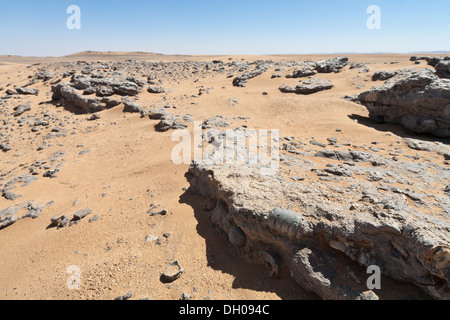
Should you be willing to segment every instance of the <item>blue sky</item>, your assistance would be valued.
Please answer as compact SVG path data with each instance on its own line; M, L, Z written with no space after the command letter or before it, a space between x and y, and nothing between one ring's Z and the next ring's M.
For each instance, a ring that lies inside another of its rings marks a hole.
M104 51L142 51L169 54L285 54L361 52L405 52L450 50L450 0L369 0L318 0L314 1L292 0L169 0L147 1L129 0L125 1L107 0L0 0L0 54L14 54L28 56L59 56L87 50ZM81 30L69 30L65 24L70 15L65 12L70 5L78 5L81 11ZM370 5L378 5L381 10L381 30L368 30L366 23L370 15L366 11Z

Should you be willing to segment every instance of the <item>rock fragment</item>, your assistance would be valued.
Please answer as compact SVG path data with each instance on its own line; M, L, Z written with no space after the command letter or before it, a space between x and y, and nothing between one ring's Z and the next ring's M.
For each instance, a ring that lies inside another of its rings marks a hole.
M174 261L176 262L169 263L166 267L162 273L161 278L162 282L168 283L172 282L176 280L181 276L184 271L184 269L179 265L178 261Z
M30 105L20 105L14 108L15 111L13 115L15 116L13 117L17 117L23 114L24 112L32 110Z
M38 95L39 91L38 89L26 88L17 87L16 90L18 94L25 95Z

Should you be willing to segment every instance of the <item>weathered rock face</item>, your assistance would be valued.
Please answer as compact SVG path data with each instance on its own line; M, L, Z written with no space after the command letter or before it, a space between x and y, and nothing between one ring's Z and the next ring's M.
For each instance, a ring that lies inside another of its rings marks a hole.
M175 119L174 117L170 118L171 117L167 118L165 117L161 119L161 120L155 127L156 130L162 132L168 131L169 130L184 129L188 126L187 125Z
M437 75L444 78L450 79L450 61L440 61L435 67Z
M358 95L358 101L368 108L371 118L389 123L396 123L400 124L414 132L421 133L428 133L440 137L450 137L450 80L440 78L435 74L433 70L427 68L418 70L399 70L395 76L390 79L381 87L375 87Z
M367 65L364 63L360 63L361 62L357 63L351 63L350 66L349 70L350 69L362 69L367 68Z
M217 206L209 213L212 223L222 232L238 254L255 262L266 264L270 268L272 276L286 271L302 286L326 299L371 299L377 297L374 292L368 291L364 274L369 266L378 266L384 275L403 282L413 283L428 294L438 299L450 299L450 289L450 199L445 194L445 187L450 178L449 170L436 164L393 160L374 153L339 149L325 149L314 154L295 156L298 169L311 178L293 181L279 173L275 175L263 175L257 167L250 166L210 165L192 164L187 175L192 191L215 201ZM318 160L326 158L331 162L325 166ZM317 177L312 179L311 172Z
M167 109L162 108L158 108L160 109L154 109L149 111L149 118L153 120L160 120L160 121L155 127L156 130L160 132L165 132L169 130L184 129L188 126L187 125L176 118L179 118L166 110Z
M349 62L347 57L337 57L333 59L323 60L317 62L316 67L316 71L320 73L336 73L338 72L343 68L347 66Z
M55 77L55 73L50 72L46 71L40 71L35 74L34 77L35 78L39 80L47 81L50 80Z
M428 65L435 67L436 71L436 73L439 77L446 78L450 78L450 58L449 56L445 57L439 57L419 56L414 56L409 60L413 61L426 60Z

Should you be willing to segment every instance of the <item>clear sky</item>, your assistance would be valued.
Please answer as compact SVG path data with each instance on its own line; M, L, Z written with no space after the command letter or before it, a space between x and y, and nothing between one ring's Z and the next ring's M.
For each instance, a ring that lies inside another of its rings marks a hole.
M450 0L317 0L313 1L293 0L113 0L0 0L0 55L9 54L28 56L59 56L87 50L102 51L140 51L170 54L262 54L386 52L450 51ZM81 11L81 30L69 30L65 24L70 15L66 12L69 5L77 5ZM371 5L377 5L381 10L381 29L369 29L366 22L370 16L366 9Z

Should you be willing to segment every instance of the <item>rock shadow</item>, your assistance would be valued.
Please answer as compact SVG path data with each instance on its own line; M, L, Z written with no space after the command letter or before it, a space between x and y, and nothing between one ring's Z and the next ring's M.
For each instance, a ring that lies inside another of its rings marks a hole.
M227 236L214 227L210 219L211 210L207 210L211 205L209 198L193 193L189 187L179 198L179 203L188 205L192 207L194 212L194 216L198 222L197 229L198 234L205 239L208 266L214 269L235 277L232 287L235 289L247 289L262 292L271 292L276 294L283 300L323 300L317 294L307 291L291 278L287 271L283 271L279 276L274 277L270 277L270 271L264 265L251 262L245 259L242 255L235 254L235 250L228 240ZM382 290L373 290L379 296L380 300L430 300L431 298L425 294L415 285L398 281L381 275ZM348 262L353 265L357 263L350 260ZM186 173L185 175L186 179L190 173ZM370 274L366 276L369 278Z
M375 129L378 131L389 133L392 133L403 138L408 138L425 141L434 142L440 142L447 145L450 145L450 138L442 138L438 137L428 134L422 134L416 133L406 128L399 124L381 123L369 117L362 116L357 114L352 114L347 116L353 120L357 120L359 124Z

